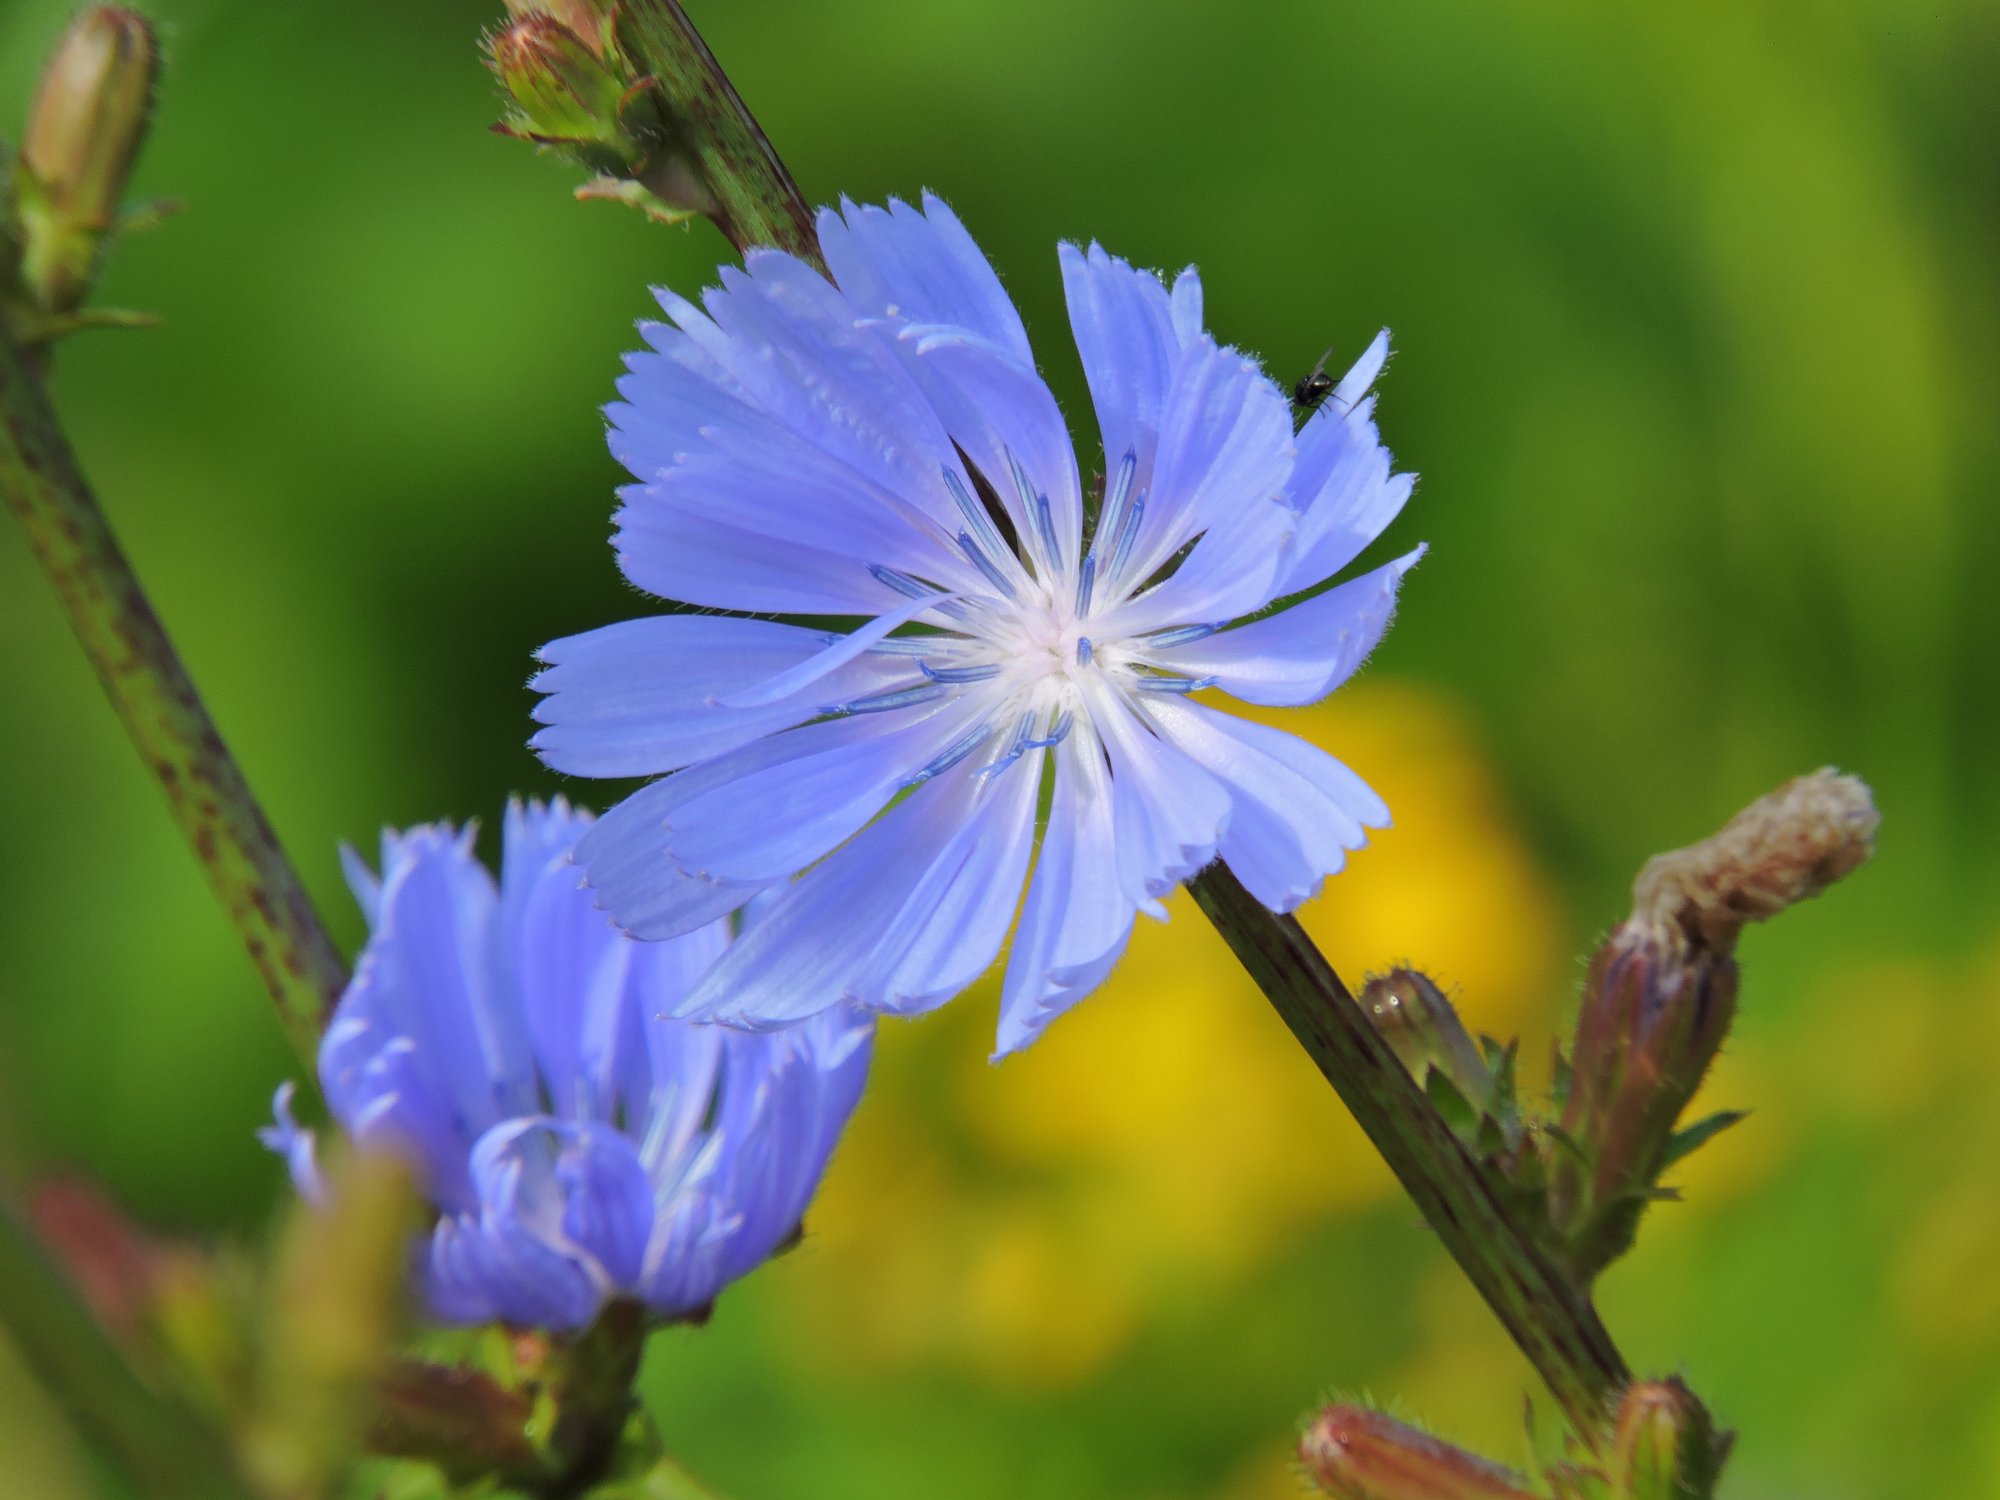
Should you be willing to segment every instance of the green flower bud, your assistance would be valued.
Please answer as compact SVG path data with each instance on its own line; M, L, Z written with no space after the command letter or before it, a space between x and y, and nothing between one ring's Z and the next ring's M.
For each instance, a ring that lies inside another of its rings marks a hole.
M1322 1491L1341 1500L1536 1500L1523 1479L1510 1471L1377 1412L1351 1405L1330 1405L1322 1409L1300 1439L1299 1454L1308 1476Z
M632 86L598 48L549 15L536 13L521 17L487 39L491 65L518 107L517 117L495 128L539 144L564 146L595 171L625 172L644 157L649 146L639 120L628 117L627 105Z
M1491 1072L1443 991L1426 975L1407 967L1368 979L1360 998L1361 1006L1419 1084L1426 1081L1426 1072L1433 1067L1443 1074L1474 1109L1484 1108L1491 1090Z
M1679 1379L1636 1383L1626 1390L1616 1423L1612 1461L1614 1500L1691 1500L1711 1493L1730 1440L1725 1436L1719 1439L1702 1404Z
M30 299L46 312L65 315L80 307L90 288L104 239L117 224L119 207L149 124L159 54L150 24L133 11L100 4L80 12L64 34L43 73L14 167L13 198L21 282Z

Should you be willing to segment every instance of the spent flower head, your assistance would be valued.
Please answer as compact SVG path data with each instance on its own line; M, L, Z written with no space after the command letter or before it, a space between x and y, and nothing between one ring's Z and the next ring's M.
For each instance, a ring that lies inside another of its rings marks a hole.
M1377 440L1369 393L1389 347L1381 336L1295 438L1288 398L1252 360L1204 332L1201 285L1191 269L1168 285L1095 247L1059 251L1071 319L1103 438L1104 474L1096 500L1011 300L952 211L932 199L822 212L818 232L831 280L787 253L754 250L696 305L669 293L610 410L613 451L631 472L615 539L624 573L645 591L707 611L635 619L545 646L536 746L555 769L588 776L663 776L606 815L577 851L600 902L636 937L671 939L776 889L772 910L689 995L678 1013L758 1026L787 1023L842 998L885 1013L927 1010L976 980L1016 928L1002 999L999 1050L1018 1049L1107 974L1136 917L1218 855L1269 908L1299 906L1389 814L1378 796L1322 750L1197 698L1209 686L1261 705L1305 705L1344 682L1382 636L1413 553L1331 589L1324 588L1398 513L1412 487Z
M613 927L580 886L569 856L591 820L560 802L509 807L498 886L472 853L472 831L437 825L384 834L379 878L350 856L349 875L372 933L322 1044L318 1070L333 1118L357 1143L387 1145L415 1163L438 1216L420 1275L433 1312L451 1322L503 1321L565 1330L585 1325L609 1297L636 1298L661 1317L698 1316L726 1284L754 1268L792 1238L866 1078L873 1024L840 1004L791 1029L761 1035L662 1019L730 942L729 923L708 923L670 942L637 944ZM302 1192L318 1191L311 1137L291 1122L286 1086L265 1143L286 1156Z

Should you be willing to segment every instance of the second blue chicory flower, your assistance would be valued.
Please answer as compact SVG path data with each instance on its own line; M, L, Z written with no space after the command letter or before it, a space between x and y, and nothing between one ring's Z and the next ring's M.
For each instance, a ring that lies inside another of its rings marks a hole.
M728 922L709 923L670 941L638 944L614 927L582 888L570 855L591 820L561 803L510 808L498 885L471 852L471 832L440 825L384 835L379 878L351 858L349 874L372 932L321 1046L319 1073L331 1114L355 1142L403 1152L412 1160L439 1215L418 1276L433 1312L445 1320L577 1329L614 1295L638 1299L663 1318L694 1315L793 1236L866 1079L874 1025L840 1004L800 1026L764 1035L664 1018L730 943ZM291 1123L286 1086L267 1143L287 1157L302 1191L316 1191L312 1138Z

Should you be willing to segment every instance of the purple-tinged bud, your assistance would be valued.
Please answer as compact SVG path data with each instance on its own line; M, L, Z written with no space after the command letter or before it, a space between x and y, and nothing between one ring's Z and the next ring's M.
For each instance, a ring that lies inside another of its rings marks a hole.
M16 159L12 194L22 287L41 310L59 315L74 312L88 294L104 240L117 223L120 203L148 128L158 67L158 50L151 26L142 16L119 7L98 4L81 11L71 23L45 67Z
M1600 946L1585 983L1561 1123L1564 1146L1552 1163L1549 1211L1572 1275L1583 1286L1629 1245L1647 1202L1665 1193L1656 1184L1664 1169L1739 1115L1720 1115L1675 1134L1679 1117L1696 1092L1733 1021L1739 986L1733 947L1742 927L1820 892L1868 859L1878 818L1865 784L1825 769L1793 781L1744 810L1707 841L1651 859L1634 884L1634 912Z
M506 11L518 20L547 19L555 21L579 38L601 59L611 55L610 36L615 7L611 0L504 0Z
M1625 1391L1616 1422L1611 1463L1613 1500L1682 1500L1711 1493L1730 1443L1728 1435L1718 1435L1706 1410L1688 1387L1678 1379L1635 1383Z
M1309 1478L1324 1492L1341 1500L1536 1500L1519 1475L1378 1412L1352 1405L1330 1405L1322 1409L1301 1437L1298 1453Z
M595 171L625 172L645 157L651 143L644 129L644 104L637 117L627 108L635 102L631 85L615 65L568 26L546 14L525 15L487 38L490 64L517 106L517 117L494 128L541 144L565 147Z

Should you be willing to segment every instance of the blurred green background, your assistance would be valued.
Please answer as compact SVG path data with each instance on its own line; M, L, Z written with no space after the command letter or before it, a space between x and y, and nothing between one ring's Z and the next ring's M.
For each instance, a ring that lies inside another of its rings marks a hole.
M1054 242L1092 236L1145 265L1202 267L1213 328L1287 379L1391 324L1400 350L1383 390L1384 435L1423 483L1387 544L1432 543L1389 640L1359 683L1298 722L1383 787L1399 816L1308 919L1347 973L1410 958L1458 987L1470 1016L1544 1056L1592 937L1621 914L1640 859L1698 836L1784 777L1830 762L1868 777L1886 816L1878 861L1831 897L1747 938L1744 1014L1710 1098L1757 1113L1696 1160L1601 1295L1606 1318L1642 1369L1684 1372L1741 1435L1728 1493L1747 1499L2000 1493L2000 780L1991 769L1999 727L2000 7L1989 0L1699 0L1669 8L1600 0L1270 0L1252 7L1002 0L701 0L692 10L812 198L944 192L1003 271L1072 417L1092 433L1060 303ZM597 414L653 283L702 286L722 242L567 198L570 173L484 131L499 105L473 45L499 0L155 0L171 32L162 109L138 187L187 211L115 258L102 300L164 314L157 331L90 335L62 349L54 388L84 462L271 814L345 943L360 935L333 853L386 823L496 815L507 793L559 790L525 750L531 648L635 609L605 544L614 473ZM1141 940L1117 981L1023 1059L988 1069L991 994L885 1032L878 1075L799 1251L726 1295L711 1327L658 1340L645 1385L686 1462L737 1500L993 1497L1266 1500L1297 1492L1286 1462L1295 1416L1329 1387L1395 1394L1445 1433L1518 1461L1525 1371L1212 936L1185 910ZM163 1231L254 1236L283 1191L252 1135L289 1060L272 1016L20 542L0 527L0 1090L9 1170L81 1169ZM45 1494L75 1456L0 1362L0 1493ZM17 122L64 2L0 4L0 122Z

